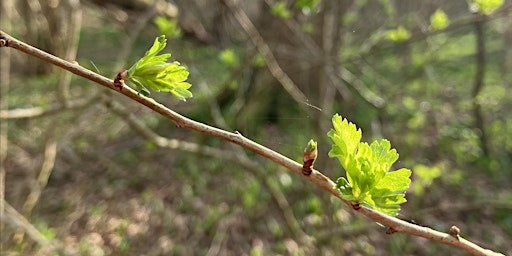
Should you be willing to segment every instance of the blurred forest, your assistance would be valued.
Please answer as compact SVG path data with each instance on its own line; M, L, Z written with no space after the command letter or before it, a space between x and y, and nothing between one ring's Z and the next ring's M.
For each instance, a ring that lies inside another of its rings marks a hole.
M182 103L167 93L152 92L151 97L176 111L195 120L241 134L302 163L302 149L311 138L319 141L320 154L314 166L334 180L345 173L336 160L327 157L330 146L327 136L334 112L361 126L365 142L386 137L401 155L397 167L413 169L412 184L398 218L446 232L453 224L461 229L461 236L487 248L512 256L512 40L512 0L499 1L343 0L177 0L173 1L129 0L2 0L0 29L30 44L113 79L122 68L129 68L149 48L157 35L166 34L171 57L189 68L194 97ZM91 82L12 49L4 48L0 50L1 113L0 146L1 169L5 184L5 212L1 219L1 255L142 255L465 255L455 248L403 234L385 235L385 228L360 215L330 195L282 167L231 144L184 129L139 104Z

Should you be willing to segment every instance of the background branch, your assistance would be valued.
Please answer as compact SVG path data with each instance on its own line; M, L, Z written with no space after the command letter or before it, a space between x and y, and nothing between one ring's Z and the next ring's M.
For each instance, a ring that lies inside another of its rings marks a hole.
M25 233L42 248L40 250L46 254L58 253L62 253L64 255L79 255L71 249L64 246L64 244L58 241L48 239L22 215L6 201L3 202L5 209L4 215L0 216L0 222L9 224L12 228L21 230Z
M277 60L274 56L270 48L249 18L242 9L237 6L229 0L223 0L224 3L231 9L234 14L234 16L238 22L250 38L252 42L256 47L258 51L264 58L267 66L269 70L276 80L278 80L283 87L292 97L295 101L300 102L306 102L308 99L292 80L280 66Z
M85 98L81 97L76 99L66 100L66 104L61 103L63 102L54 103L47 107L40 107L24 108L10 109L2 108L0 111L0 119L18 119L37 118L59 113L63 110L73 110L82 108L88 106L96 101L99 97L98 95L94 95L91 97Z

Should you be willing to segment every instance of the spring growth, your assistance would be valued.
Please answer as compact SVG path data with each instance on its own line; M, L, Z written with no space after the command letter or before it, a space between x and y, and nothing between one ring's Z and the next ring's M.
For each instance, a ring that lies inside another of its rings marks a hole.
M311 139L304 150L303 159L304 162L302 171L303 175L310 175L313 169L313 165L318 155L317 142Z
M188 89L192 86L187 82L185 82L189 75L189 73L186 68L176 61L170 63L166 61L171 57L170 53L158 55L166 46L166 40L164 35L156 38L152 47L146 52L144 56L125 72L124 71L120 72L118 76L124 80L127 80L134 85L138 92L147 97L150 93L147 87L155 91L169 92L179 99L184 100L193 96L191 92Z

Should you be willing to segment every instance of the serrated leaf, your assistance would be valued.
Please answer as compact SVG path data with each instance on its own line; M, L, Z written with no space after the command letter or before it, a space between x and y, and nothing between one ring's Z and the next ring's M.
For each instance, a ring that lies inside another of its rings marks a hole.
M407 169L402 169L392 172L388 172L384 178L380 181L372 191L371 194L375 205L375 209L385 213L393 216L397 214L400 208L400 204L401 204L407 201L405 198L405 192L408 188L410 184L410 179L411 171Z
M398 159L398 154L395 149L392 149L389 141L384 139L372 142L370 145L360 141L362 135L361 130L351 123L336 114L333 118L333 129L329 131L328 135L332 142L332 146L329 156L338 159L346 173L346 177L341 177L337 179L336 189L338 190L344 199L356 202L390 215L395 215L400 208L400 204L406 201L404 195L410 184L410 179L411 171L407 169L401 169L397 171L389 172L390 168Z
M156 55L166 47L166 40L164 35L156 38L152 46L139 61L136 62L128 71L128 80L134 84L138 92L148 97L149 93L146 86L155 91L170 92L180 100L184 100L193 96L188 89L192 86L184 80L188 79L189 73L185 67L181 66L179 62L168 63L167 61L171 56L171 54Z
M341 177L337 179L335 188L339 191L344 199L352 201L356 199L353 196L352 187L351 187L349 182L343 177Z
M329 157L337 157L342 165L344 166L348 164L346 161L348 156L354 154L362 136L362 133L360 129L358 130L355 124L349 122L337 114L335 114L332 119L334 129L329 130L328 137L333 141L333 145L329 153Z
M384 139L381 140L372 142L371 146L370 147L373 154L373 160L375 163L379 163L379 171L383 172L383 173L387 172L392 165L399 157L395 149L391 149L391 146L389 141Z
M398 170L390 172L387 172L385 176L376 184L375 188L378 189L387 189L394 192L395 193L401 193L405 192L408 188L409 187L411 171L409 169L403 168Z

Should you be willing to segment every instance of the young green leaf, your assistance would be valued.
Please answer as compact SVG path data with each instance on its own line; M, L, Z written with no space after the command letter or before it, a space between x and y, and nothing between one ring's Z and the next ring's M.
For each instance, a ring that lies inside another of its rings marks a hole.
M396 150L391 148L390 142L384 139L373 142L369 145L360 141L363 133L356 126L340 116L336 114L332 120L334 129L329 130L328 136L332 142L332 147L328 156L337 158L346 172L346 177L341 177L337 179L337 184L335 188L339 191L344 199L356 202L378 210L389 215L396 215L400 209L400 205L406 201L403 193L409 188L411 171L407 169L401 169L397 171L390 172L389 170L398 157Z
M171 56L171 54L156 55L166 47L166 39L164 35L161 36L156 38L152 46L141 59L136 62L127 72L127 79L134 84L138 92L146 96L149 96L149 91L146 86L155 91L159 91L170 92L180 100L184 100L193 96L189 89L192 85L184 81L188 78L189 73L185 67L181 66L179 62L174 62L168 63L167 61Z

